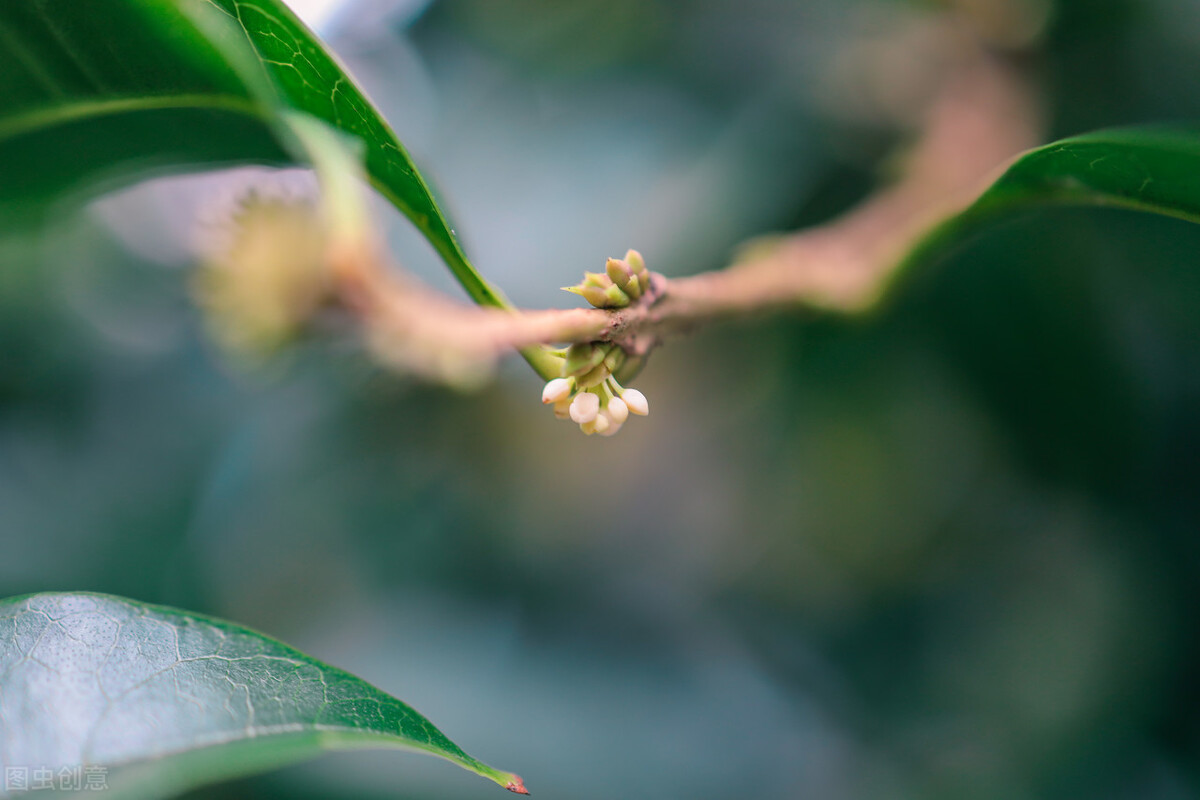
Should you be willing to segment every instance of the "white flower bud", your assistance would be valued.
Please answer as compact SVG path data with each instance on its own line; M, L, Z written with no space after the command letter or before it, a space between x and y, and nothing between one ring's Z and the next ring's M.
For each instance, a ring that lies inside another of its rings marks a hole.
M636 389L625 389L622 394L621 397L630 412L637 415L644 416L649 414L648 402L644 394Z
M625 402L619 397L613 397L609 401L605 410L606 414L614 424L618 427L625 422L629 415L629 408Z
M607 417L603 415L597 415L595 418L580 425L582 431L587 435L591 435L595 433L599 433L603 435L613 427L611 423Z
M606 408L596 420L604 419L608 421L606 429L602 431L598 429L597 432L603 436L608 437L615 435L622 428L622 423L615 421Z
M555 401L553 408L556 419L565 420L570 418L571 397L566 397L556 402Z
M565 378L555 378L547 383L544 388L542 395L542 400L543 404L557 403L570 396L572 387L570 381Z
M590 422L596 419L599 412L599 398L596 394L589 392L582 392L576 395L570 406L569 412L572 420L580 424Z

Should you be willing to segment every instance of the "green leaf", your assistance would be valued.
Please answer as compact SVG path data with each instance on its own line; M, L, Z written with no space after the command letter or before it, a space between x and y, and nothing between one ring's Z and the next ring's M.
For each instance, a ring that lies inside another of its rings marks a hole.
M1200 222L1200 131L1186 128L1136 128L1107 130L1062 140L1033 150L1018 158L995 183L981 196L967 213L976 216L1036 205L1054 204L1108 206L1144 211Z
M8 0L0 5L0 176L0 218L14 218L70 188L120 185L151 174L240 163L285 164L303 160L281 133L278 116L287 110L309 113L362 142L366 171L373 185L412 221L438 251L471 297L480 304L508 308L508 302L471 265L420 173L387 123L323 44L278 0L90 0L83 2ZM235 33L228 36L212 18L221 16Z
M474 269L426 183L396 135L337 60L280 0L92 0L85 2L5 0L0 3L0 227L24 226L66 192L113 188L151 175L248 163L276 165L309 163L307 151L290 135L297 112L314 116L359 143L369 181L422 232L472 299L478 304L511 309L509 301ZM542 347L527 347L520 352L546 378L557 375L556 366Z
M1105 130L1061 140L1032 150L1018 157L968 208L944 221L919 241L904 259L895 276L900 278L931 263L995 223L998 218L1023 211L1056 206L1088 206L1120 208L1153 213L1200 223L1200 129L1159 127Z
M270 112L252 93L224 56L201 36L196 27L168 4L141 0L134 2L45 3L17 0L0 4L0 176L0 220L19 220L65 191L80 187L120 185L149 175L188 168L244 163L282 164L291 160L266 121Z
M276 640L235 624L187 612L94 593L47 593L0 600L0 766L8 769L90 770L108 785L107 798L164 797L199 785L310 758L326 750L373 747L416 750L437 755L519 793L525 793L520 777L493 769L465 753L411 707L354 676L316 660Z

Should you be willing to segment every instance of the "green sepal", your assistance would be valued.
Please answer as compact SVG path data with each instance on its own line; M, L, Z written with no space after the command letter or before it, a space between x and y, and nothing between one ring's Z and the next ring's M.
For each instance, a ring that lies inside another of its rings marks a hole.
M607 355L609 346L601 343L577 343L570 346L567 352L566 359L563 369L563 377L574 377L578 378L591 371L602 363Z
M611 373L603 363L576 379L581 389L587 390L602 385Z
M610 373L616 372L624 362L626 357L626 353L622 347L614 345L605 357L603 364Z

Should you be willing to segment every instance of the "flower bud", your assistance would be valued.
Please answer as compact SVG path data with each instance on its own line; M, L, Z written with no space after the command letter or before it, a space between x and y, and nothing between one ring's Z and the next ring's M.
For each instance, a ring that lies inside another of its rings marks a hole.
M638 251L634 250L629 250L626 254L624 261L629 264L633 273L633 279L636 279L638 288L638 296L643 293L649 290L651 282L649 272L645 265L644 259ZM626 291L630 291L627 287Z
M638 390L634 389L625 389L622 394L621 397L630 412L637 415L644 416L649 414L648 402L644 394Z
M557 420L565 420L570 418L570 407L572 403L572 399L568 397L554 403L554 414Z
M646 271L644 260L640 252L630 249L627 252L623 260L631 269L632 274L638 274Z
M608 418L604 416L598 416L593 419L581 424L581 430L587 435L591 435L595 433L605 434L605 432L611 429L612 425Z
M606 415L612 422L618 426L624 423L628 417L630 412L626 403L619 397L612 397L605 408Z
M599 411L599 396L589 392L582 392L576 395L569 408L570 417L575 422L581 424L593 421L597 418Z
M606 264L606 273L609 279L615 284L622 287L634 274L629 264L619 259L609 258Z
M648 274L643 265L637 270L628 260L609 258L606 267L606 273L610 280L632 300L638 299L643 292L648 281ZM641 264L640 257L635 251L628 251L638 258L638 263Z
M613 285L604 290L604 294L606 299L605 308L620 308L628 306L631 303L630 296L623 291L619 286Z
M609 303L605 290L594 286L585 286L576 293L584 297L591 306L598 308L603 308Z
M650 277L641 254L634 250L628 250L624 259L611 258L607 259L604 273L585 272L584 280L575 286L562 288L585 298L593 307L609 309L626 307L642 296L650 285Z
M557 378L548 382L545 386L542 395L542 400L543 404L556 403L568 397L572 391L571 380L564 378Z

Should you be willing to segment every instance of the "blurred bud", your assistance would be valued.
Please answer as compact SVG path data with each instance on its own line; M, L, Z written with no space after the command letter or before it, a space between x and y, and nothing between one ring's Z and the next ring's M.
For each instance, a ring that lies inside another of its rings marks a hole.
M631 269L633 274L639 276L647 271L643 257L638 251L631 249L627 251L624 260Z
M206 255L194 281L198 303L206 312L215 336L230 348L252 354L265 354L293 339L328 298L333 286L325 258L328 244L325 226L313 203L306 200L266 199L253 195L243 200L233 218L227 243L217 251Z
M620 383L632 382L637 376L646 363L646 356L631 355L626 351L624 363L614 371L614 380Z
M591 435L597 433L603 434L610 430L612 426L608 418L602 415L598 415L593 419L581 424L581 430L587 435Z

